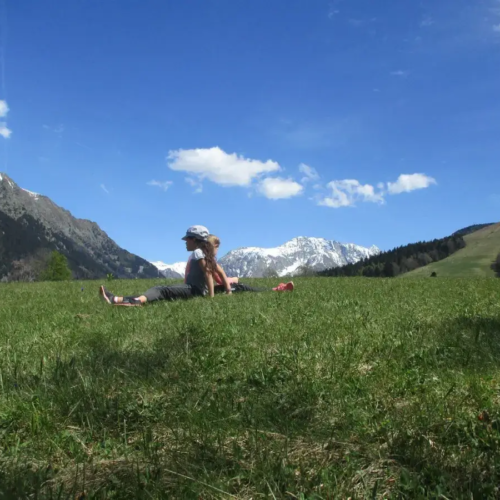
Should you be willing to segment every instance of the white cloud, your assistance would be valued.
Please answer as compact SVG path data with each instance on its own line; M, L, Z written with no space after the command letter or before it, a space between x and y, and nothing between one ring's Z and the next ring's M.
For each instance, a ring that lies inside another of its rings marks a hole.
M304 176L301 180L301 182L305 183L309 181L319 180L319 175L315 169L303 163L302 162L299 166L299 171L304 174Z
M222 186L249 186L253 180L258 178L263 174L274 172L281 170L279 164L270 160L264 162L239 156L236 153L228 154L218 147L214 147L206 149L198 149L170 151L167 158L167 164L171 170L187 172L201 180L207 179Z
M334 19L332 18L340 13L339 7L338 9L340 2L341 4L341 0L334 0L329 4L328 9L328 18L330 19Z
M107 194L109 194L109 191L104 184L100 184L100 188Z
M493 31L497 33L500 33L500 24L496 25L493 26Z
M436 184L436 180L423 174L418 173L414 174L404 174L400 175L395 183L388 182L387 189L389 194L399 194L405 192L410 192L419 189L427 188L432 184Z
M162 181L152 180L148 182L147 181L147 185L154 186L158 187L164 191L167 191L172 184L174 182L170 181Z
M281 199L290 198L301 194L303 190L303 186L291 179L275 178L269 177L261 181L258 188L259 192L269 199Z
M435 22L433 18L431 17L426 17L421 21L420 26L424 28L432 26Z
M392 71L391 74L393 76L402 77L400 78L405 78L409 75L409 71L405 70L394 70L396 71Z
M0 122L0 135L6 139L7 139L11 136L12 132L7 126L7 122ZM5 118L9 112L9 108L7 102L4 100L0 100L0 116L1 118Z
M431 177L418 173L416 174L403 174L399 176L396 182L386 184L382 182L377 183L376 188L369 184L362 185L358 180L350 179L333 181L327 184L327 188L331 190L331 195L327 196L315 197L318 205L335 208L353 206L358 202L369 202L381 204L385 204L385 195L388 194L394 195L419 189L423 189L438 183Z
M9 108L7 102L4 100L0 100L0 117L6 117L7 113L8 115Z
M362 185L358 180L350 179L334 181L327 184L327 188L331 189L331 195L320 199L318 203L320 205L334 208L345 207L355 205L356 201L377 203L384 204L384 199L383 192L376 192L374 187L368 184Z
M203 186L201 182L195 179L188 177L185 180L188 184L194 188L194 193L197 194L201 193L203 190Z
M7 129L7 124L3 122L0 122L0 135L7 139L11 136L12 132L8 127Z

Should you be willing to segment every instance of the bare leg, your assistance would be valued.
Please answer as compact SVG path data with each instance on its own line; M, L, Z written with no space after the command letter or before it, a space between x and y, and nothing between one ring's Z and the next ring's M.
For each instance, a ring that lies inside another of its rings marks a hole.
M99 294L102 299L110 305L125 306L129 307L134 306L141 306L147 302L147 298L143 295L136 297L129 297L115 296L107 290L102 285L99 290Z
M99 292L100 297L107 303L111 305L128 306L140 306L144 304L162 300L167 300L169 301L181 299L187 299L203 295L203 293L194 287L184 284L183 285L161 286L152 287L142 294L141 295L127 296L115 296L103 286L100 287Z
M140 306L144 305L147 301L147 298L142 295L138 297L121 297L115 296L114 300L113 305L118 306L127 306L129 307ZM133 303L126 300L129 299L133 299Z

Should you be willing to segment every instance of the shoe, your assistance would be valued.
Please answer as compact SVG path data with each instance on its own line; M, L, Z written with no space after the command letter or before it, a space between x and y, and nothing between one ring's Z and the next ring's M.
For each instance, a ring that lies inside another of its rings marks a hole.
M273 289L273 291L293 291L294 289L294 283L292 282L288 282L290 283L282 283Z
M109 304L112 305L114 304L114 295L110 292L106 290L104 286L101 286L99 290L99 294L102 299L103 300Z

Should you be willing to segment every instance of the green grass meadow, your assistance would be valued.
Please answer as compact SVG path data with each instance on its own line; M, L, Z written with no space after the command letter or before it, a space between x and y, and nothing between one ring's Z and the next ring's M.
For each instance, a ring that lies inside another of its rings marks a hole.
M141 308L110 307L98 299L96 282L0 284L0 499L161 499L215 499L452 498L483 499L500 497L500 279L420 279L297 278L295 293L246 294L151 305ZM118 281L108 284L113 293L128 294L141 292L160 281Z

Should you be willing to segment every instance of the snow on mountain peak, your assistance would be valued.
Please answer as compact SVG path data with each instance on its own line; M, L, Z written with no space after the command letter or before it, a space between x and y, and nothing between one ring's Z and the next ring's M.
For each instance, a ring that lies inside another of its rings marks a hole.
M6 181L11 188L14 188L15 185L9 178L6 174L1 174L0 172L0 182L5 181Z
M357 262L362 259L380 253L379 249L375 246L368 248L353 244L345 244L322 238L301 236L292 239L280 246L273 248L245 247L230 252L219 261L227 274L240 277L259 277L276 273L280 276L292 275L304 268L318 271Z
M183 278L185 274L186 262L178 262L170 265L165 263L161 261L154 261L156 262L151 262L161 273L164 276L168 278Z
M36 200L38 199L40 195L39 194L28 190L23 188L20 188L27 193L33 198Z
M381 252L375 245L369 248L349 243L345 244L323 238L299 236L275 248L247 247L241 247L231 251L223 257L219 261L228 276L249 277L260 277L270 274L276 274L280 276L293 275L305 267L317 271L357 262L362 259ZM159 261L151 263L156 266L165 277L174 278L184 277L186 262L181 262L170 265Z
M20 186L18 186L4 173L5 174L0 173L0 182L6 181L9 186L13 189ZM20 190L24 191L36 200L41 196L37 193L33 192L23 188Z

